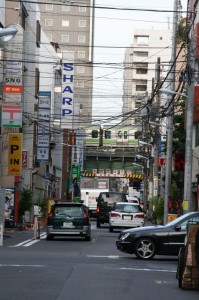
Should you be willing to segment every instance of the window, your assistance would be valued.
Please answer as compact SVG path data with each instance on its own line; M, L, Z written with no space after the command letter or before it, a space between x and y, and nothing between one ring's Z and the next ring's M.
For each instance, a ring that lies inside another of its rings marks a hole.
M92 138L98 138L98 130L92 130Z
M46 4L46 10L51 10L52 12L53 8L53 4Z
M78 51L78 58L83 58L81 59L85 58L85 51Z
M81 43L85 43L85 36L83 35L79 35L78 38L78 42Z
M80 27L86 27L86 20L79 20L78 25Z
M69 35L62 35L62 42L69 42Z
M40 77L40 73L38 68L36 68L35 71L35 98L38 98L39 88Z
M126 131L124 131L124 139L127 139L128 135L128 132Z
M62 27L69 27L69 20L62 20Z
M53 19L45 19L45 26L53 26Z
M137 43L138 45L142 45L147 46L149 41L149 37L147 36L137 36Z
M148 57L148 52L142 51L135 51L134 54L138 57Z
M80 6L79 8L79 12L86 12L86 7L84 6Z
M62 11L70 11L70 6L68 5L62 5Z
M147 86L145 85L136 85L136 91L146 91L147 90Z
M84 73L85 70L83 66L79 66L78 68L77 66L77 73L82 73L80 74Z
M122 137L122 131L118 131L118 138L121 139Z
M107 130L105 130L105 139L111 139L111 131Z
M136 74L147 74L148 72L148 70L144 68L144 69L139 68L141 69L136 69Z
M52 36L52 34L46 34L46 36L51 43L53 41Z
M36 28L36 43L37 47L40 47L41 37L41 26L39 21L37 19Z

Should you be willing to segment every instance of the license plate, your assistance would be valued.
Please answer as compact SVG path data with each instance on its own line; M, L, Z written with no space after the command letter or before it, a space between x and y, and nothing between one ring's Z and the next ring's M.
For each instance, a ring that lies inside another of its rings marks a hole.
M123 219L126 220L131 220L131 216L123 216Z
M73 223L71 222L64 222L63 225L64 228L73 228Z

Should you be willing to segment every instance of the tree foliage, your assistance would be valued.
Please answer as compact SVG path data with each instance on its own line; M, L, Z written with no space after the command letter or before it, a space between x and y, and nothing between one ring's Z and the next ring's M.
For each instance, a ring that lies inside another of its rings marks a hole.
M185 149L186 133L186 132L184 129L184 120L185 106L185 102L182 100L181 100L178 105L178 111L174 116L173 123L174 127L173 132L173 153L184 153Z
M32 191L31 190L29 187L23 187L20 192L19 210L19 220L22 221L23 215L24 215L26 211L30 211L32 209L33 203Z

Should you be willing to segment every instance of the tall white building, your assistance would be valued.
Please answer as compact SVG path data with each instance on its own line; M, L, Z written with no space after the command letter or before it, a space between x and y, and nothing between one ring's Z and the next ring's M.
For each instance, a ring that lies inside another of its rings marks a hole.
M144 97L147 93L150 97L153 87L153 82L155 82L157 61L159 57L160 59L161 78L165 76L167 72L163 73L168 69L168 64L171 59L171 43L172 45L171 36L171 32L167 30L148 30L138 29L134 31L133 40L133 44L128 48L126 50L124 62L124 74L123 97L123 106L122 110L124 115L124 124L126 125L135 124L135 115L133 112L138 108L144 105L144 101L146 101L146 97ZM128 114L132 111L132 117Z

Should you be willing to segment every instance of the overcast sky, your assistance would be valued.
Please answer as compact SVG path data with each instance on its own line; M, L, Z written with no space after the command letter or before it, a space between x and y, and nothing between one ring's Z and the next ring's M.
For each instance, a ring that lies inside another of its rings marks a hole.
M96 9L95 34L95 42L94 59L95 63L101 63L103 64L94 67L94 91L93 112L94 118L97 116L103 116L112 114L116 115L121 113L121 109L122 103L121 99L123 79L123 71L122 64L124 59L125 47L128 47L133 42L132 38L134 29L167 29L172 31L174 0L144 0L140 1L136 0L96 0L96 6L115 8L122 8L144 10L152 9L169 11L167 12L158 12L129 10ZM186 11L187 5L187 0L181 0L183 6L183 10ZM113 67L106 65L110 63L114 62L118 64ZM103 97L107 95L112 95L112 99ZM105 62L106 67L103 66Z

